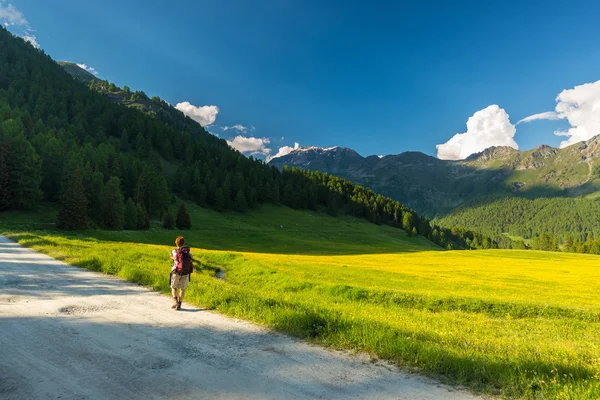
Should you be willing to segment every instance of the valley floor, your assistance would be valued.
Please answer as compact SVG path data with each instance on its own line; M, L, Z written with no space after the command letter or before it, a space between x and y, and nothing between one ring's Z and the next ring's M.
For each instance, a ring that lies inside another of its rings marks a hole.
M0 235L0 356L0 398L7 399L85 398L90 399L126 398L131 399L185 399L192 398L215 399L300 399L315 398L338 399L476 399L473 395L444 386L429 379L404 373L384 363L373 363L366 357L322 349L245 322L229 318L185 304L181 312L170 310L170 298L118 278L67 265L52 258L22 247Z

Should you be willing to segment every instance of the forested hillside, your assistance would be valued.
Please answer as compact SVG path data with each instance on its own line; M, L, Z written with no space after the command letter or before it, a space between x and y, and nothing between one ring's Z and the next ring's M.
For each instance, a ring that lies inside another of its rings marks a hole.
M98 92L95 82L92 88L72 77L48 56L2 28L0 32L0 210L32 208L41 202L55 203L59 208L58 223L61 228L74 229L86 227L142 229L149 227L150 217L165 219L168 205L176 200L173 194L219 211L232 210L243 212L264 203L280 204L299 209L322 209L333 215L346 214L362 217L379 224L389 224L404 229L410 234L420 234L448 248L497 247L497 243L473 233L432 227L428 221L400 203L337 177L294 169L281 171L230 149L224 141L208 133L198 124L158 98L148 99L143 92L130 92L127 88L119 89L108 84L104 93Z
M460 226L494 237L506 234L532 240L533 247L544 250L559 250L600 254L600 201L577 198L573 199L560 197L530 199L513 197L511 198L491 198L486 201L474 203L468 203L458 208L436 222L445 226Z

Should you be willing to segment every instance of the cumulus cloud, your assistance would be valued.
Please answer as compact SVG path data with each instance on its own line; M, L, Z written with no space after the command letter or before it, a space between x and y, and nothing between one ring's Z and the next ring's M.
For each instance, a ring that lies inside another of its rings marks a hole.
M555 99L557 103L554 112L546 112L530 116L518 122L530 122L536 120L549 120L566 119L572 127L564 131L556 131L554 135L567 137L570 138L560 143L561 148L567 147L578 142L587 140L595 136L600 134L600 81L583 84L570 89L563 90Z
M39 44L32 28L28 21L25 17L22 12L17 9L14 5L5 1L0 1L0 22L7 28L11 28L12 31L36 48L40 48Z
M81 63L77 63L76 65L81 68L90 73L96 76L98 76L98 71L94 68L85 64Z
M447 143L437 145L438 154L438 158L448 160L457 160L466 158L470 155L484 150L493 146L507 146L518 149L518 145L513 138L516 131L515 125L511 124L509 116L505 110L496 105L491 105L486 108L478 111L467 120L467 132L455 134Z
M179 110L197 122L204 127L210 125L214 123L219 112L218 107L214 105L197 107L188 102L181 102L174 107Z
M234 138L227 141L228 145L233 148L245 154L254 155L259 155L268 156L272 149L265 147L270 143L270 139L266 138L246 137L239 135Z
M561 119L560 115L555 112L551 111L547 112L545 112L532 115L518 121L516 125L523 123L526 123L531 122L537 120L556 120Z
M290 153L295 150L299 149L300 148L299 143L295 142L294 147L288 146L286 146L280 147L277 153L271 157L267 157L267 162L270 162L272 159L284 156Z
M566 119L572 127L565 131L554 132L559 136L565 136L570 138L560 143L560 147L563 148L579 142L587 140L595 136L600 134L600 81L576 86L572 89L563 90L556 98L557 104L555 109L561 119Z

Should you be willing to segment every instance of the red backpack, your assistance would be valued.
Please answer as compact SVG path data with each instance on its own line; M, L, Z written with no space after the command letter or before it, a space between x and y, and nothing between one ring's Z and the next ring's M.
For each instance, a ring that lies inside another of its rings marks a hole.
M190 275L193 271L193 264L192 257L190 253L190 246L184 246L176 249L177 265L175 270L175 274L180 275Z

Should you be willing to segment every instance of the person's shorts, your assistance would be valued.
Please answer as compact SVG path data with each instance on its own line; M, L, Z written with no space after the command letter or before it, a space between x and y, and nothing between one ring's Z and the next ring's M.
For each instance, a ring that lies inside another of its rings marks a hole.
M171 277L171 288L174 289L186 289L188 285L189 281L189 275L182 275L172 274Z

